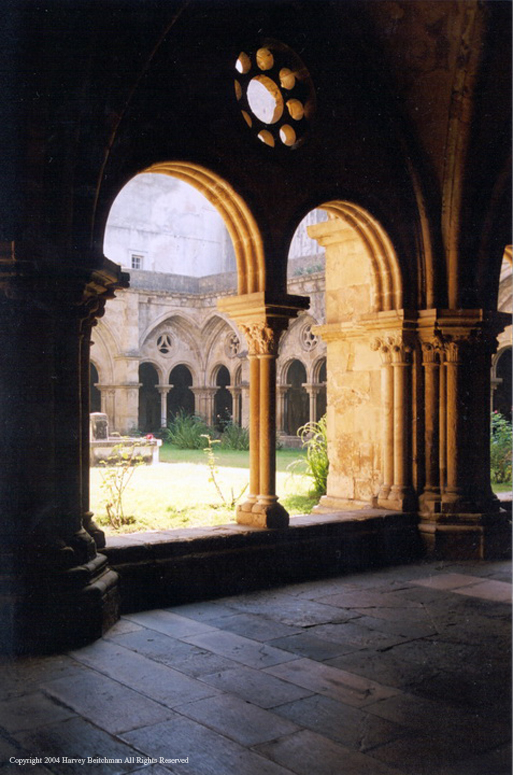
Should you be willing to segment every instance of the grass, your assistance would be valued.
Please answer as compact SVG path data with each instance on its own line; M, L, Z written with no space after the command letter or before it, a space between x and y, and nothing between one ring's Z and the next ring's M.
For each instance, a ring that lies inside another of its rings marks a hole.
M95 514L95 518L109 536L122 533L224 524L235 520L235 509L224 506L211 480L205 454L200 450L178 450L165 443L161 449L160 464L155 466L142 466L137 468L124 494L124 511L135 518L134 522L116 531L108 522L101 484L101 469L91 468L91 509ZM319 499L310 495L311 479L304 475L288 471L286 467L302 453L297 450L278 450L277 455L277 491L280 495L280 501L291 515L309 513ZM216 449L218 473L217 479L226 499L231 500L231 489L237 496L248 482L249 453L242 451Z
M494 493L511 492L512 490L512 482L506 482L504 483L492 483L492 489Z

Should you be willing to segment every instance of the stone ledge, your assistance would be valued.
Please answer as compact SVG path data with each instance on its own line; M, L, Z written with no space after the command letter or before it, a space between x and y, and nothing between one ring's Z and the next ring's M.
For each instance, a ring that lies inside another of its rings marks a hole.
M107 555L110 567L120 576L121 606L123 612L173 605L250 591L357 570L413 561L421 557L423 551L418 531L418 516L375 509L353 512L340 512L318 516L292 517L288 529L268 530L234 524L212 527L134 534L109 539L103 553Z

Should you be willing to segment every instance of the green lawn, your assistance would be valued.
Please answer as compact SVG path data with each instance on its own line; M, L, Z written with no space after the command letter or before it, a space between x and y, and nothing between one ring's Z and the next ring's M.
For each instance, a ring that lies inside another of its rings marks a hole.
M506 483L492 483L492 489L494 493L511 492L512 490L512 482L508 482Z
M110 534L224 524L235 520L235 509L223 503L211 479L205 455L201 450L179 450L163 444L159 465L137 467L125 492L123 501L125 513L136 520L116 531L110 524L105 510L105 494L102 488L102 469L91 468L91 509L95 514L96 521ZM289 464L301 456L301 451L280 449L277 453L277 490L280 500L291 515L309 513L318 500L308 494L311 484L310 477L288 470ZM216 479L227 502L239 495L248 482L248 452L216 449L218 472Z

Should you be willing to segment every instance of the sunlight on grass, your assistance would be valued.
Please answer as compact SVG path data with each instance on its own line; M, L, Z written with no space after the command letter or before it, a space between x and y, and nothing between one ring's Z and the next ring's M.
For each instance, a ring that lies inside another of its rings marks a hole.
M235 521L235 510L223 504L210 478L210 472L206 464L205 455L200 451L194 462L160 463L156 465L138 467L125 492L124 499L124 513L135 518L135 522L117 530L110 525L106 514L104 498L101 488L101 469L91 468L91 509L95 514L95 518L108 535L123 533L225 524ZM317 501L308 494L312 482L308 477L283 470L277 472L277 489L281 501L290 514L308 513ZM229 451L219 454L218 482L226 500L231 501L231 489L236 497L248 482L249 474L247 468L229 467L219 463L231 462ZM288 451L284 457L280 450L281 463L278 468L284 468L293 459L298 456L297 452ZM180 451L180 457L188 457L193 451ZM232 456L242 456L248 453L233 452ZM234 459L235 466L240 461L240 457Z

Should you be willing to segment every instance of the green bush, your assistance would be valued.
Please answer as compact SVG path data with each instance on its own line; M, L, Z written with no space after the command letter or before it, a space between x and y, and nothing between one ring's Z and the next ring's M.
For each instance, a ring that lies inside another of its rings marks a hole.
M303 447L306 451L306 456L295 461L290 465L291 470L303 468L304 473L312 478L313 484L312 493L319 497L326 493L329 465L327 443L327 429L326 414L317 422L308 422L298 430L297 435L300 437Z
M167 430L167 441L179 449L203 449L205 445L204 435L213 433L202 419L194 415L188 414L181 409L176 415L174 419L168 423Z
M510 481L512 476L512 423L505 418L500 412L494 411L491 415L491 430L490 449L491 477L493 482L498 483L504 483Z
M225 423L225 425L222 433L220 437L220 446L222 449L243 450L249 450L249 433L248 429L240 426L232 422Z

